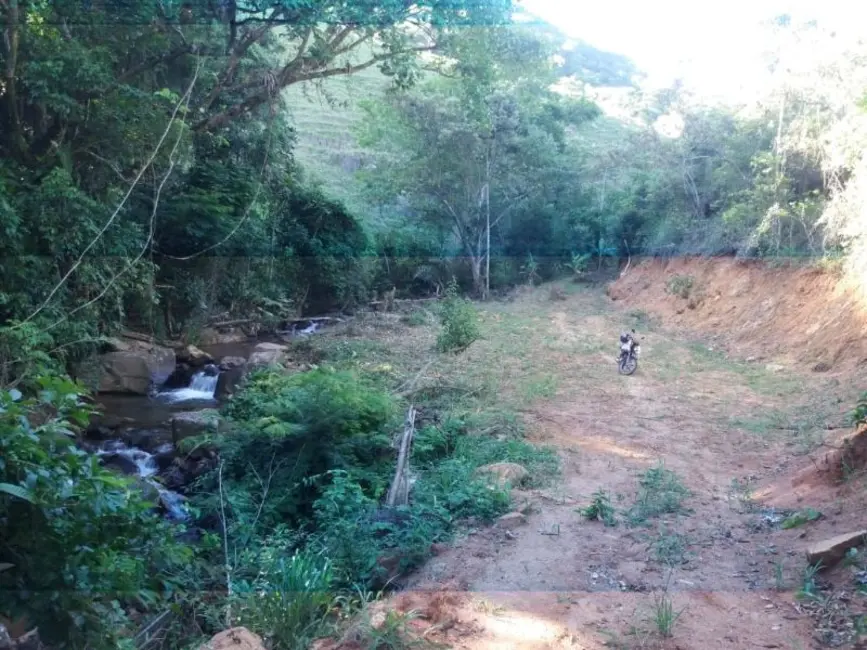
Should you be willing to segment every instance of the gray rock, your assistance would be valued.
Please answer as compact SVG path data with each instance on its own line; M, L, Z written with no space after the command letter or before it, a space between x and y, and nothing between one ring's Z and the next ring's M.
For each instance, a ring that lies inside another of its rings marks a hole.
M97 390L102 393L121 393L147 395L151 385L162 385L175 370L176 362L175 354L172 349L133 341L129 343L126 350L113 351L102 355L99 360L99 378Z
M179 413L173 417L171 422L172 430L172 437L175 445L186 438L201 435L205 433L215 433L219 430L220 424L220 418L218 412L214 409L203 409L205 410Z
M820 561L823 568L829 568L841 560L845 555L848 550L864 544L867 537L867 529L844 534L812 544L807 550L807 559L809 564L813 565Z
M247 368L251 369L256 367L279 364L286 360L287 356L287 347L279 344L263 342L256 345L247 363Z
M178 353L178 358L179 360L189 364L193 367L200 367L204 365L213 363L214 361L212 356L193 345L187 345L182 351Z
M519 527L527 523L527 516L519 512L513 512L502 516L497 519L496 526L499 528L509 530Z
M220 370L225 371L231 370L237 368L242 368L246 365L247 361L244 357L236 356L225 356L220 360L219 365Z

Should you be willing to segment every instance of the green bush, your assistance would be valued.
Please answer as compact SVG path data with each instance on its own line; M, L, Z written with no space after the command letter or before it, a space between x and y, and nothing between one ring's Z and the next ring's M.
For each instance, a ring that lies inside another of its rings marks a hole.
M253 580L236 582L235 587L238 604L236 619L240 625L259 631L276 647L288 650L305 650L315 638L322 635L328 617L335 605L336 599L332 590L333 568L331 561L321 555L306 551L296 551L289 556L284 545L271 545L270 540L263 545L258 558L259 572Z
M222 479L231 507L232 526L241 527L249 537L253 524L268 531L281 522L304 522L311 517L313 502L320 496L322 477L331 470L348 470L369 496L379 496L386 490L389 470L394 461L391 439L393 417L396 413L392 399L388 394L371 386L357 374L325 367L289 376L278 370L264 370L252 375L244 390L234 396L224 410L230 421L226 433L215 440L222 463L222 476L215 470L203 478L197 486L197 500L202 510L214 512L218 506L218 481Z
M131 481L103 468L96 457L76 448L73 439L78 428L86 424L91 411L81 400L83 389L65 378L41 377L38 397L25 399L18 391L0 391L0 538L2 542L0 589L5 594L1 614L12 619L25 616L38 627L44 641L66 648L114 649L131 630L126 611L130 606L146 613L166 606L177 587L177 571L192 558L190 549L174 541L169 527L154 512Z
M437 339L437 349L442 352L455 352L464 350L481 337L478 321L478 314L471 302L458 295L456 283L452 282L448 287L446 297L441 306L440 318L441 322L441 330Z
M670 294L677 296L683 299L688 299L693 288L695 282L693 277L688 275L674 275L666 282L666 291Z
M856 428L866 423L867 423L867 392L864 392L859 398L853 411L851 416L853 423Z

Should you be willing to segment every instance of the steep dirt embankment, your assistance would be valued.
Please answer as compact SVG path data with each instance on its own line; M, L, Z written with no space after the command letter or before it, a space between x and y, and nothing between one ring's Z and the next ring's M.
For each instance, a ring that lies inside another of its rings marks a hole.
M734 346L739 352L760 358L779 357L818 370L850 370L867 362L867 307L856 290L833 274L814 267L788 266L773 268L762 262L737 260L730 258L698 259L681 258L668 260L646 260L632 267L608 288L609 297L662 318L667 325L675 325L711 334Z

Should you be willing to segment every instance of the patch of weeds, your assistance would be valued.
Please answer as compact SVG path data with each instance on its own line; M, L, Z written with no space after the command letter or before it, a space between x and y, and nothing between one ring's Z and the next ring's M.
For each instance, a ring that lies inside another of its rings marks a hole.
M666 589L666 590L654 596L652 621L657 631L662 638L671 638L676 623L685 610L685 607L679 611L675 610L673 602Z
M289 558L270 559L252 582L240 581L235 584L237 602L235 615L242 625L258 630L268 630L268 639L280 647L305 647L324 631L327 618L335 604L335 598L331 590L333 578L332 564L324 557L303 551L297 551Z
M616 514L615 508L611 505L610 496L606 491L599 489L593 494L591 504L579 511L582 516L589 520L602 521L607 527L612 527L617 525Z
M786 583L785 579L783 562L781 560L777 560L774 564L774 586L777 591L785 591L786 587Z
M807 508L791 515L782 522L782 529L792 529L813 521L817 520L822 517L822 513L812 508Z
M454 455L463 458L476 467L496 463L505 462L516 463L528 470L529 476L526 481L527 487L543 487L559 474L559 460L555 449L535 446L521 439L509 439L499 440L488 436L468 435L458 439Z
M471 302L458 295L457 285L453 281L448 287L445 300L441 303L440 312L441 330L437 338L436 347L441 352L459 352L464 350L481 337L478 312Z
M802 585L796 596L798 599L815 599L818 595L818 587L816 577L822 566L821 561L815 564L806 566L803 573Z
M690 496L690 492L683 484L678 476L673 471L666 469L661 463L655 467L647 469L639 480L639 490L636 501L627 512L627 517L631 525L642 525L649 519L665 514L677 514L683 512L683 501Z
M666 283L666 292L684 299L688 299L692 290L695 285L695 280L693 276L689 275L673 275Z
M644 310L636 309L628 312L628 317L632 320L631 325L636 328L648 331L651 331L655 329L659 326L659 320Z
M829 255L824 256L811 262L811 266L823 272L836 277L840 277L843 275L845 258L841 257L837 257Z
M755 504L752 497L753 491L752 485L753 481L749 479L742 480L737 478L732 479L729 491L731 499L736 501L743 506L746 512L752 512L755 508Z
M347 640L366 650L404 650L410 648L434 649L441 647L419 636L410 629L409 624L419 618L419 612L412 610L408 612L402 612L392 609L373 615L365 612Z
M554 397L557 391L558 385L557 379L552 373L532 379L528 382L525 389L525 396L528 401L534 401L537 399L546 399Z
M493 616L497 616L501 614L505 611L505 608L499 605L494 604L489 599L482 598L474 602L474 608L478 611L485 614Z
M679 533L668 530L666 526L661 526L659 530L659 534L652 544L655 558L658 562L670 567L681 565L688 561L687 547L689 543L688 537Z
M355 340L344 340L336 342L321 351L325 361L330 361L336 365L352 365L348 362L368 361L372 359L381 360L390 356L390 349L382 342L366 339L359 339Z
M427 311L423 310L415 310L401 318L401 322L411 327L421 327L429 324L429 315Z
M867 423L867 392L865 392L860 395L850 416L853 427L857 428Z

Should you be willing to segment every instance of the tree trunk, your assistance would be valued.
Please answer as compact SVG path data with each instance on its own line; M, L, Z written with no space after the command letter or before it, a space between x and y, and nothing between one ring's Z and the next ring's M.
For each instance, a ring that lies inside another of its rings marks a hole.
M491 230L490 207L490 186L488 182L485 189L486 195L486 253L485 288L484 299L487 300L490 295L490 268L491 246Z
M484 284L482 276L482 263L484 259L481 255L474 255L470 258L473 281L474 294L478 297L484 296Z

